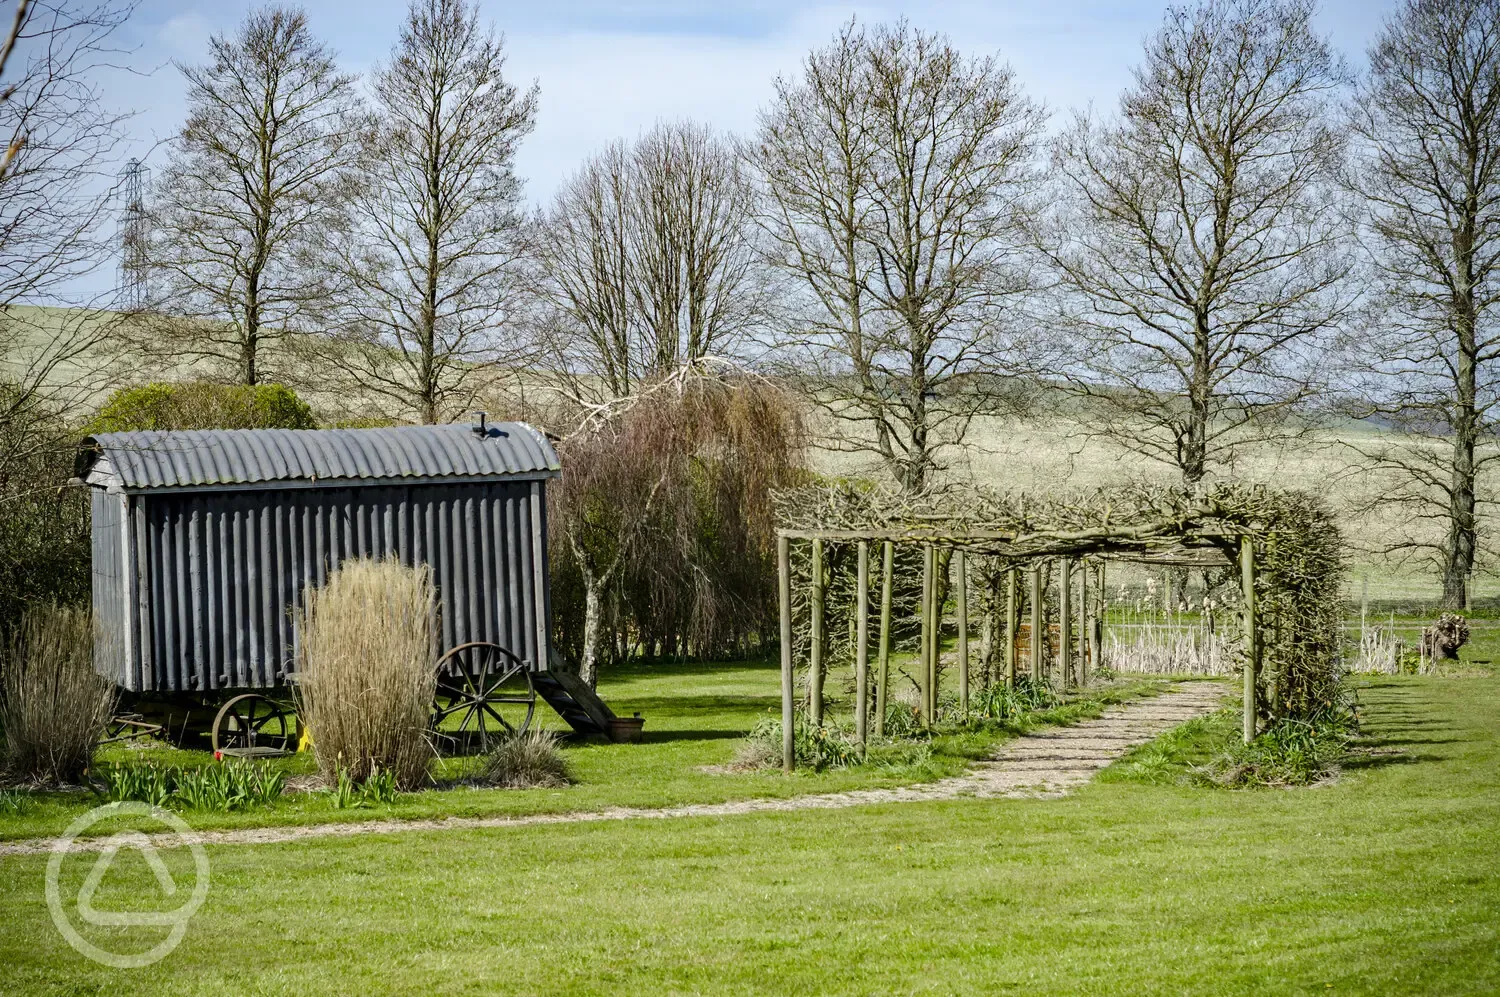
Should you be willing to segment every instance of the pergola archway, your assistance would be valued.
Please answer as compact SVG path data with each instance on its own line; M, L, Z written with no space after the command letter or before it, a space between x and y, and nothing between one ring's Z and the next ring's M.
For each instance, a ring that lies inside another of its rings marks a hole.
M1099 647L1085 586L1076 617L1080 634L1093 636L1091 649L1079 640L1078 669L1073 668L1072 574L1075 563L1125 561L1167 566L1238 569L1242 599L1244 675L1244 738L1256 736L1262 643L1257 626L1257 560L1268 544L1274 554L1289 508L1301 515L1297 525L1336 533L1331 520L1310 497L1256 487L1223 487L1193 497L1173 490L1133 487L1052 500L978 490L930 492L914 496L842 484L795 489L778 495L777 553L779 582L784 769L795 768L795 685L792 580L793 545L807 544L810 561L809 699L812 722L822 723L824 631L823 555L826 544L854 544L857 550L854 656L856 687L855 735L862 745L869 735L871 558L880 551L879 660L883 676L890 654L892 567L897 546L916 545L924 552L918 673L923 717L934 717L938 694L941 618L933 572L938 550L951 550L958 573L959 699L966 709L969 673L966 567L967 555L987 555L1005 564L1011 608L1023 573L1031 587L1029 670L1035 679L1043 676L1050 663L1042 657L1040 565L1060 563L1058 665L1064 685L1083 678L1088 658L1098 661ZM1006 678L1016 675L1016 618L1012 607L1006 631ZM1328 566L1334 574L1342 568L1335 554Z

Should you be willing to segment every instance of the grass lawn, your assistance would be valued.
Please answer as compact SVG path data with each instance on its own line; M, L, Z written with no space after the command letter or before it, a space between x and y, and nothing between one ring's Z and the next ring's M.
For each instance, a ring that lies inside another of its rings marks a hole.
M289 793L273 807L237 812L184 812L198 829L460 816L468 817L590 811L616 806L661 807L759 797L779 797L922 782L957 774L1007 736L1005 731L975 732L934 737L927 746L893 752L885 764L784 777L779 771L723 772L746 732L764 715L780 716L779 664L758 662L732 665L635 665L609 670L601 680L600 692L620 716L640 712L647 721L642 745L613 745L600 740L567 742L562 750L576 778L568 789L494 790L463 786L405 794L392 804L358 809L335 809L326 793ZM0 808L0 840L59 834L75 817L102 802L90 793L37 793L19 814ZM1134 698L1160 689L1164 683L1136 678L1040 715L1040 721L1065 722L1097 714L1105 703ZM138 747L110 745L99 756L105 763L153 759L168 765L198 766L215 764L207 751L180 751L153 741ZM310 753L272 762L295 776L317 771ZM566 727L542 702L536 716L552 728ZM479 760L447 760L439 767L454 772ZM836 702L834 716L847 716L851 707ZM95 833L110 833L117 826L101 824ZM836 682L830 681L829 695L839 695Z
M1482 994L1500 992L1500 682L1493 678L1394 677L1371 680L1361 692L1369 754L1332 785L1296 791L1229 792L1119 778L1095 783L1063 800L972 800L872 806L854 810L406 834L211 849L212 888L179 950L157 965L132 972L103 968L75 954L52 927L42 896L44 858L0 858L0 985L6 993L75 994L697 993ZM144 863L120 861L101 887L94 906L106 910L157 890ZM82 880L93 860L79 857L64 866L63 895Z

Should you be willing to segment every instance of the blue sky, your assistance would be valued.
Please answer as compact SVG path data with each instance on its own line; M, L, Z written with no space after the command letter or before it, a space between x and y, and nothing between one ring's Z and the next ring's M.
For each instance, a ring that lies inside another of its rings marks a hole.
M538 126L523 146L517 163L532 201L544 199L582 158L617 137L633 137L661 118L691 117L730 131L749 132L777 74L793 74L808 49L823 44L851 14L870 21L906 16L918 27L948 33L965 51L998 55L1014 67L1023 86L1061 117L1071 108L1112 106L1139 58L1142 40L1159 24L1164 3L1117 0L1048 0L1044 2L940 2L900 5L801 4L782 2L509 2L482 0L481 15L506 33L515 78L541 83ZM171 134L183 117L182 82L171 61L202 61L210 33L231 32L252 3L236 1L144 0L127 29L132 65L148 75L120 75L109 87L115 100L139 113L133 124L140 155ZM305 0L312 28L339 52L349 70L364 71L389 53L406 0ZM1324 0L1320 26L1356 67L1394 1L1390 0Z

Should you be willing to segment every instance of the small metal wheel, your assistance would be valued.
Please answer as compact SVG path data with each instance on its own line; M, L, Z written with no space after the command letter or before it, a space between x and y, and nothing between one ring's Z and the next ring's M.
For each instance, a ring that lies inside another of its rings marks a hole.
M534 715L537 696L527 664L501 646L486 642L470 642L451 649L437 662L437 685L432 714L432 727L440 739L457 747L476 747L487 752L495 739L526 731Z
M211 731L213 748L216 754L241 757L290 754L296 750L300 734L297 714L291 706L254 693L235 696L223 705L216 716Z

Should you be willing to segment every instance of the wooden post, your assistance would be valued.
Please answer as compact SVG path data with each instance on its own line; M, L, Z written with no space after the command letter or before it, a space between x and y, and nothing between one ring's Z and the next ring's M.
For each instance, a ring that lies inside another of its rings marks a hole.
M1257 661L1255 572L1253 542L1250 536L1246 535L1241 538L1241 578L1244 603L1244 649L1245 653L1244 686L1243 739L1247 744L1256 737L1256 698Z
M1010 566L1006 573L1007 595L1007 613L1005 631L1006 648L1005 655L1005 680L1008 688L1013 688L1015 684L1017 661L1016 643L1019 620L1018 590L1019 586L1019 569Z
M1080 559L1079 566L1078 652L1078 679L1080 686L1086 685L1090 661L1090 608L1088 575L1091 567L1086 559Z
M1043 613L1042 608L1043 597L1042 568L1040 562L1034 562L1031 568L1030 589L1031 602L1030 611L1030 675L1033 683L1040 683L1042 679L1042 663L1043 659L1042 642Z
M792 772L795 765L795 716L791 605L790 539L784 536L777 536L778 579L780 622L783 737L783 767L785 772Z
M875 733L877 737L884 737L884 722L888 688L893 586L893 542L884 541L882 555L882 585L880 609L880 634L876 704Z
M969 692L970 670L969 664L967 586L966 558L963 550L958 550L956 554L957 562L957 604L959 688L960 708L963 714L967 715L969 708Z
M868 569L869 543L866 539L858 543L855 656L857 710L855 719L856 725L856 738L863 753L867 738L869 704L868 673L868 621L869 605L868 590L869 574Z
M1059 562L1059 636L1058 660L1061 686L1066 691L1073 677L1072 632L1072 607L1071 600L1073 564L1071 559L1064 557Z
M1106 569L1107 561L1101 559L1098 564L1097 573L1094 620L1090 635L1095 669L1103 668L1102 651L1102 638L1107 606L1106 589Z
M944 598L946 591L947 571L949 560L948 552L933 547L933 583L931 600L932 625L930 634L931 646L928 658L927 694L928 712L928 724L935 722L940 693L939 675Z
M923 580L921 602L920 650L918 664L919 697L921 714L924 720L928 719L929 661L931 642L931 613L932 591L934 587L934 548L929 544L923 547Z
M814 726L821 726L823 717L823 679L824 623L823 539L813 539L812 544L811 573L811 635L809 680L810 720Z

